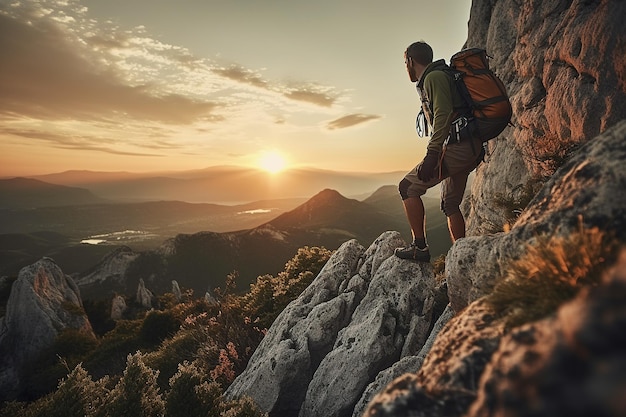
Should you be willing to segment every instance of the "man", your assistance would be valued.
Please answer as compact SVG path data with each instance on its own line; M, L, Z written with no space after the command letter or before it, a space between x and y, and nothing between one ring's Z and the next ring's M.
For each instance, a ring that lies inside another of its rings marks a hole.
M457 90L452 77L443 71L446 63L443 59L433 62L433 52L431 47L423 41L412 43L405 51L405 64L411 82L417 83L417 90L420 95L424 112L431 129L431 137L427 146L427 152L422 162L409 172L399 184L399 190L414 240L408 247L395 249L395 255L401 258L429 262L430 254L425 235L425 211L421 197L430 188L442 182L442 195L441 208L447 218L450 235L453 242L465 236L465 221L459 207L464 194L469 173L476 167L483 157L482 143L477 137L460 141L450 130L454 127L461 127L459 117L467 112L467 106Z

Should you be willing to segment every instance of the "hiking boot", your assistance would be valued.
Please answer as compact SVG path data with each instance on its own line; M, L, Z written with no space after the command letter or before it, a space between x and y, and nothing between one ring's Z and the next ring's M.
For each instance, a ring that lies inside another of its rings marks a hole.
M395 248L394 255L402 259L408 259L425 262L430 262L430 254L428 246L422 249L417 247L415 244L412 244L407 247L401 248Z

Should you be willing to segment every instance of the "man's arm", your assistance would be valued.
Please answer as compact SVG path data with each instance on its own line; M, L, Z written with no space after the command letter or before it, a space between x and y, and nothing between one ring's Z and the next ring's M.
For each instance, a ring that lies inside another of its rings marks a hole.
M448 76L442 71L431 71L424 80L424 89L432 104L433 114L433 118L432 135L427 147L428 150L441 153L444 142L449 134L451 124L453 120L454 110L452 93Z

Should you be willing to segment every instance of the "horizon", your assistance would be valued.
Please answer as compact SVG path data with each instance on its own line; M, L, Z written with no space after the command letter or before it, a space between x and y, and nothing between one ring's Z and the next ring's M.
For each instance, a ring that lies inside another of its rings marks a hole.
M340 2L296 3L276 0L270 3L234 2L217 3L191 2L182 6L159 0L138 0L129 4L118 2L44 0L38 3L18 1L0 6L1 52L10 58L0 68L1 161L0 178L49 175L67 171L128 172L139 173L199 170L223 164L262 169L280 175L281 170L292 168L378 173L410 170L424 155L427 141L418 139L413 127L420 100L406 74L402 55L407 45L422 38L432 45L436 58L448 58L465 43L471 1L413 2L406 0L385 4L345 0Z
M345 170L321 168L313 166L292 166L286 167L277 172L273 172L260 166L228 165L214 165L210 166L186 169L166 170L140 171L133 171L123 170L111 171L84 169L69 169L62 171L49 172L38 174L12 175L0 176L0 180L20 178L35 179L42 177L76 173L105 174L125 174L131 176L148 176L172 174L188 174L194 172L200 173L204 171L217 170L221 169L228 170L245 170L258 171L270 176L275 176L292 171L316 171L341 174L349 174L370 175L403 173L403 170L367 171Z

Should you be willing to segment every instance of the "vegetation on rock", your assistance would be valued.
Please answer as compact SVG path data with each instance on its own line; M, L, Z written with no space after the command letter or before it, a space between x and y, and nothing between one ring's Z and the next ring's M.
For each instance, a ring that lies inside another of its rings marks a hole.
M237 271L228 275L225 286L214 291L218 302L212 305L203 299L192 299L190 292L177 304L170 293L159 297L161 309L145 312L129 301L131 316L116 322L114 327L96 340L88 339L78 332L63 331L53 347L44 353L27 371L19 400L2 404L0 416L86 416L90 417L137 416L189 416L194 415L244 417L265 416L248 397L233 401L223 398L224 389L244 370L251 355L278 314L310 284L332 253L323 247L302 247L276 277L269 275L260 276L245 295L236 293ZM103 324L102 329L106 329L102 304L92 304L86 310ZM55 383L63 377L55 390Z

